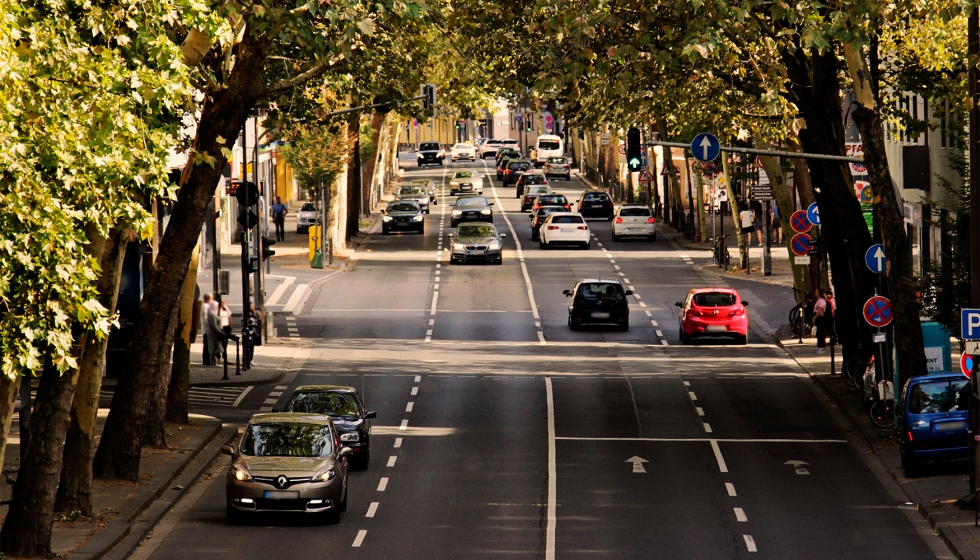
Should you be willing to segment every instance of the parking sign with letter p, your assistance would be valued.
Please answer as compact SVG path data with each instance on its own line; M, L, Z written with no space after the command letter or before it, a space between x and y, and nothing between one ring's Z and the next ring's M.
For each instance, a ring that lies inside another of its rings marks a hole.
M980 340L980 309L961 309L961 338L965 340Z

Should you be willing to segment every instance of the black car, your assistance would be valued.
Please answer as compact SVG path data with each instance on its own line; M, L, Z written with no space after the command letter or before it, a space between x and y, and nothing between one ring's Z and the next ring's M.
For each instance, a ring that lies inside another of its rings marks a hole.
M423 142L419 144L417 152L417 162L420 167L426 164L433 164L444 165L445 151L443 150L438 142Z
M614 205L609 195L604 192L592 191L588 191L583 193L578 202L578 212L585 217L604 218L608 221L612 221L614 214Z
M521 158L521 153L517 150L513 148L502 147L497 150L495 157L495 164L499 167L504 158Z
M538 185L548 185L548 182L544 175L540 173L527 173L527 172L520 175L516 182L516 198L520 198L522 197L527 186Z
M540 228L549 214L553 212L563 212L568 211L562 206L542 206L532 212L531 217L531 240L539 240Z
M415 231L424 234L424 215L421 207L417 202L396 200L389 203L386 209L383 210L384 215L382 219L382 234L387 235L393 231L399 230L404 231Z
M530 161L521 159L523 160L511 160L508 162L503 170L502 180L504 188L516 184L521 175L533 169L533 165Z
M496 165L496 176L498 180L502 180L504 175L505 171L510 163L515 161L519 161L523 159L520 155L509 155L499 159Z
M451 226L455 227L462 222L482 222L493 223L493 218L492 203L488 202L484 196L468 196L457 199L452 211Z
M456 264L460 262L471 262L476 261L489 262L498 265L502 264L502 240L507 234L499 233L492 224L483 223L461 224L455 233L447 235L450 239L450 264Z
M623 331L629 330L629 304L626 296L632 295L632 291L625 289L619 281L597 280L582 280L571 290L563 290L564 295L571 298L568 307L568 325L571 330L575 330L584 325L599 325L614 326Z
M370 445L371 419L377 418L376 412L367 410L360 395L354 387L326 385L309 385L296 387L282 411L289 412L326 415L331 418L336 429L342 446L350 447L353 452L350 458L351 465L357 468L367 469L370 458Z

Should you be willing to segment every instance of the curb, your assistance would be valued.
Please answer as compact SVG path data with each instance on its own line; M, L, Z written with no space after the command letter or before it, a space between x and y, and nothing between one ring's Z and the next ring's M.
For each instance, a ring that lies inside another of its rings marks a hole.
M182 452L168 460L154 476L152 480L134 493L119 509L119 518L109 523L93 537L84 543L68 557L73 560L98 560L103 558L122 559L129 555L142 539L177 499L183 495L187 486L199 477L227 440L216 438L223 430L221 420L208 416L202 429L181 448Z

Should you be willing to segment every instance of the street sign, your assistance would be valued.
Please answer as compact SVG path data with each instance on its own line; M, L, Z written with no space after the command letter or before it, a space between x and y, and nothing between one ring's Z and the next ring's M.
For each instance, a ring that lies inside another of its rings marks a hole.
M720 143L717 137L709 133L701 133L695 137L691 144L691 150L696 160L703 162L707 162L715 160L718 156L720 152Z
M602 133L601 136L601 145L604 146L609 146L611 137L610 133Z
M973 355L980 355L980 341L966 341L965 346L965 353Z
M812 227L812 223L807 216L807 212L804 210L797 210L790 216L790 224L793 230L798 233L807 233Z
M872 339L873 343L887 343L887 332L876 332L872 334Z
M971 378L974 366L975 356L964 352L961 356L960 364L962 373L969 378Z
M624 144L620 144L618 148L619 154L625 155L626 153L626 145Z
M961 338L965 340L980 340L980 309L961 309Z
M873 244L867 251L865 257L866 264L871 271L878 274L884 273L887 265L887 260L885 254L883 244Z
M805 256L809 254L811 242L811 239L809 235L805 233L798 233L791 239L791 248L794 254L798 257Z
M811 259L809 255L802 256L795 256L793 260L795 265L808 265L811 263Z
M878 327L884 327L891 323L893 317L890 300L882 296L875 296L866 301L863 310L864 319L871 325Z
M821 226L821 220L819 214L819 210L817 205L814 201L807 209L806 214L808 219L813 225L817 226Z
M639 182L644 183L649 183L655 181L653 177L648 170L645 170L640 173L639 178Z
M773 200L774 196L772 192L771 186L765 185L751 185L749 188L749 199L760 201L769 200Z

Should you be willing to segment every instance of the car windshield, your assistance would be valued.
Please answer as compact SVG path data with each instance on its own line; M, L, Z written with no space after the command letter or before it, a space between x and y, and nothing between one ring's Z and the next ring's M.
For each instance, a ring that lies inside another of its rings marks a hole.
M421 143L419 147L419 151L424 151L439 150L441 146L437 143L433 142L427 142L425 143Z
M330 427L325 425L287 422L250 425L246 430L239 449L243 455L259 457L322 457L328 455L332 452L332 440Z
M469 171L461 171L455 173L454 178L469 178L473 177L473 173Z
M457 200L455 206L470 207L483 207L487 205L487 200L483 197L469 197Z
M559 204L563 205L567 202L563 195L543 195L538 197L537 202L539 205L548 204Z
M565 216L556 216L552 219L552 223L565 224L580 224L584 222L584 220L581 216L573 215L569 215Z
M510 139L506 139L499 142L502 144L511 145L515 145L517 144L517 140Z
M420 212L420 207L414 203L400 202L398 203L392 203L387 207L388 212Z
M909 397L909 413L914 414L924 414L943 413L957 411L964 411L968 409L969 396L967 380L965 378L961 381L936 381L919 383L912 387Z
M553 164L567 164L567 159L563 157L551 157L548 159L548 163Z
M402 187L399 191L399 196L408 196L421 195L425 194L423 187Z
M583 200L588 201L605 201L609 200L608 194L604 193L585 193Z
M453 147L456 149L468 149L470 146L466 144L460 143L461 144L457 144Z
M306 212L315 211L316 207L314 203L304 203L300 210L302 212Z
M716 307L731 306L735 305L735 295L730 293L716 292L707 292L703 293L698 293L693 296L693 301L695 305L702 307Z
M493 226L485 225L467 225L463 226L460 226L457 231L457 237L497 237L497 232Z
M584 283L579 286L578 296L590 299L596 299L605 298L620 299L624 297L622 287L616 283L599 282L595 283Z
M539 140L538 145L539 149L548 150L556 150L560 149L560 142L553 140Z
M355 396L351 393L331 391L317 391L315 392L300 392L295 395L284 412L322 414L334 417L351 418L360 419L360 408Z
M649 216L652 214L648 208L622 208L620 212L620 216L632 217L641 216Z
M528 162L514 162L509 165L511 170L526 170L531 168L531 164Z
M421 187L425 187L429 186L429 181L427 180L413 180L409 182L409 185L413 185Z

